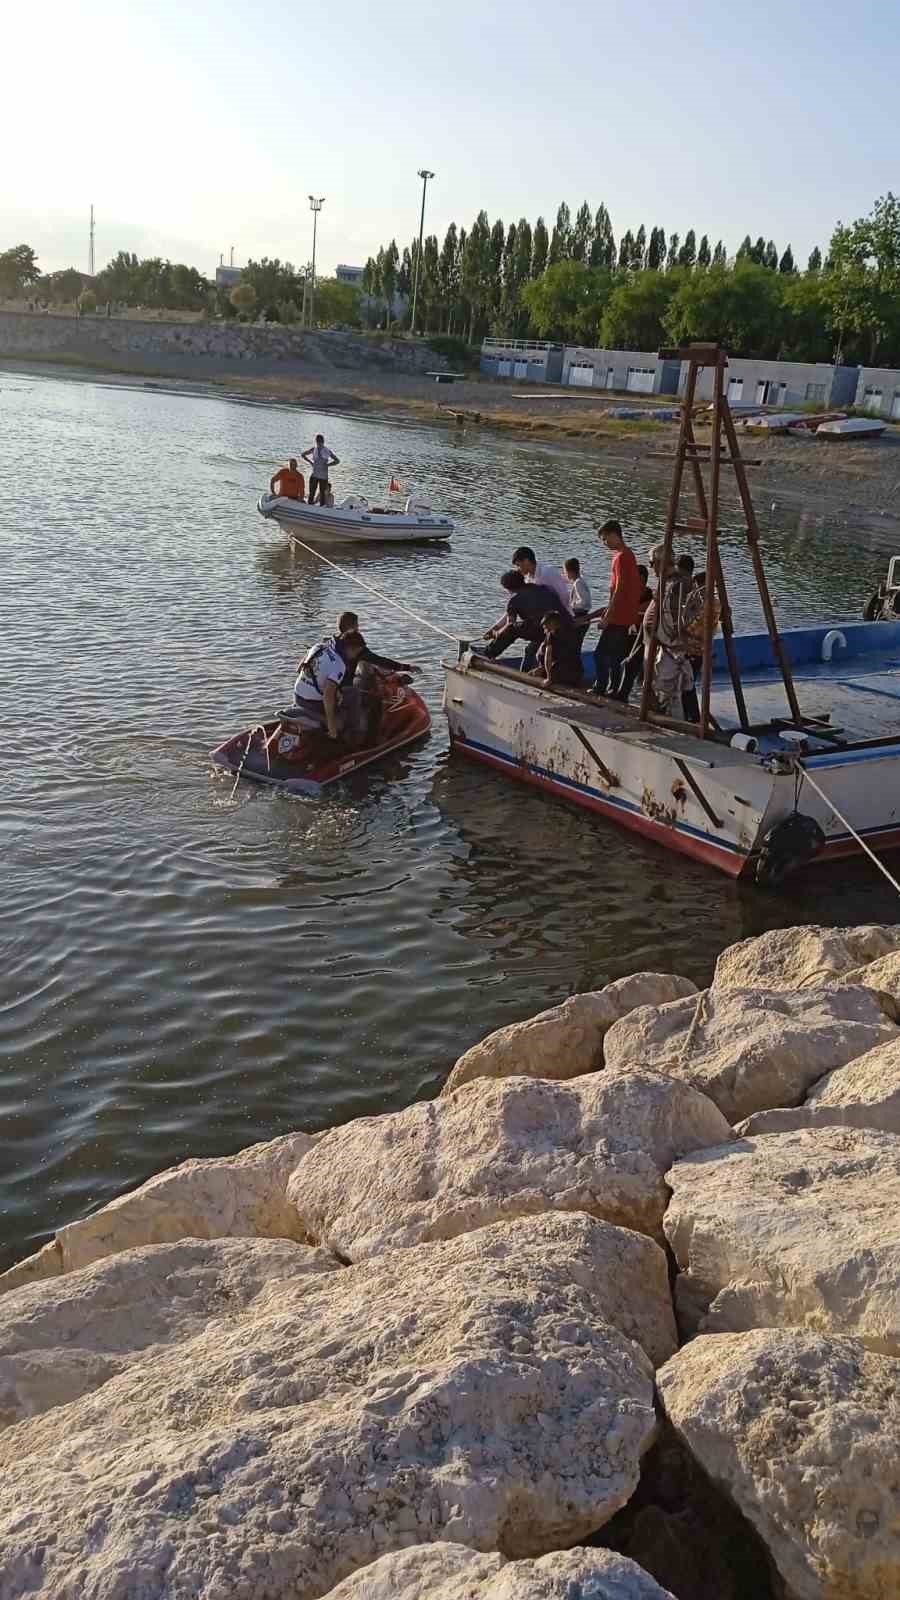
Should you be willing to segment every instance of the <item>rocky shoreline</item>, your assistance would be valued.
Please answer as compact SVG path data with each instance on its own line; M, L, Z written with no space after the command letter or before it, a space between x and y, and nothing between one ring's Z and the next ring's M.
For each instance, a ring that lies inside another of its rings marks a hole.
M900 1580L900 926L778 929L724 950L708 990L670 974L639 973L496 1032L458 1059L439 1098L310 1136L299 1131L224 1158L183 1162L80 1221L0 1278L0 1596L96 1600L722 1600L889 1600Z

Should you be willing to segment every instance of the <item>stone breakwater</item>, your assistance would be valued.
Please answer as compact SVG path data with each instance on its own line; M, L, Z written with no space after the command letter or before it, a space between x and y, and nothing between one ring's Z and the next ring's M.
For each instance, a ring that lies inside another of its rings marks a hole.
M494 1033L458 1060L437 1100L309 1136L300 1131L221 1159L184 1162L80 1221L0 1278L0 1600L39 1596L86 1600L665 1600L890 1600L900 1586L900 926L772 932L725 950L707 991L669 974L639 973Z
M322 330L311 331L275 324L260 326L235 322L177 321L169 322L89 315L83 317L0 311L0 355L11 357L39 356L43 358L80 356L95 363L157 359L163 367L169 362L233 364L251 362L264 369L290 363L316 369L366 369L415 374L446 368L447 362L424 345L399 339L373 339L357 333Z

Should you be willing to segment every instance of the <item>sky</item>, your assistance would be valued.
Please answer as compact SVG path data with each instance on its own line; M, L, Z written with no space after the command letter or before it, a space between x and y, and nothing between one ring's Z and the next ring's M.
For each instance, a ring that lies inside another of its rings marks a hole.
M310 193L326 197L319 221L317 269L326 274L339 262L359 265L394 235L401 246L417 234L421 191L417 168L431 168L425 230L442 236L450 220L467 226L481 208L493 219L554 218L559 201L608 205L617 239L630 226L705 233L733 252L747 232L790 245L801 265L814 245L826 246L834 224L866 213L879 195L900 185L896 153L900 120L900 0L822 0L814 7L755 0L752 7L702 0L678 7L665 0L560 0L537 7L518 0L398 0L388 9L357 0L309 11L281 1L85 0L43 0L37 13L18 3L4 23L0 86L0 250L22 241L34 245L43 271L87 266L89 206L95 204L97 268L121 249L186 261L209 274L233 246L236 264L266 255L301 264L311 253Z

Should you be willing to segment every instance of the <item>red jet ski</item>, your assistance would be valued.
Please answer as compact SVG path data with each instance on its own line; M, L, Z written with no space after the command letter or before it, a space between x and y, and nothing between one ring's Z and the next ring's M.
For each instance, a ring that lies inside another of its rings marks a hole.
M276 719L236 734L210 753L213 762L235 774L284 789L290 794L316 797L330 783L346 778L360 768L415 740L430 730L431 720L427 707L417 693L409 687L409 680L394 674L378 675L377 682L381 703L380 727L375 742L355 747L304 727L292 719L289 710Z

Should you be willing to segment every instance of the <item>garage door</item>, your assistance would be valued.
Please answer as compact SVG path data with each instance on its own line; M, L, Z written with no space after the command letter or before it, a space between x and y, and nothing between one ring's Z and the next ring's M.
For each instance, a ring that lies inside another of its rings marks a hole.
M627 374L626 387L628 391L648 394L653 392L655 377L655 368L629 368Z
M900 389L894 392L891 411L891 416L892 420L900 420Z
M528 364L527 360L518 360L515 362L514 377L518 379L527 379L528 375Z
M568 382L570 386L592 387L593 383L594 372L593 365L587 362L573 362L569 364L568 377Z

